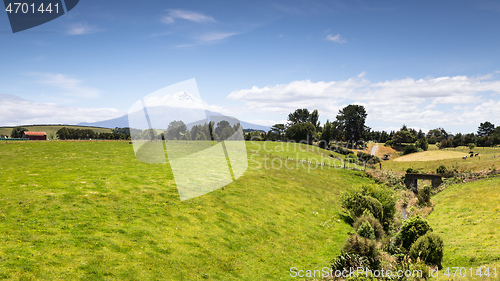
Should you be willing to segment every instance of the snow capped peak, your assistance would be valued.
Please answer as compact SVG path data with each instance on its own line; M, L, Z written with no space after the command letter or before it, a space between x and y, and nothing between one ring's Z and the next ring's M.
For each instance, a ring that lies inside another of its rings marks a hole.
M175 100L180 101L192 101L193 99L193 97L188 93L184 91L180 91L182 92L175 93L173 97Z

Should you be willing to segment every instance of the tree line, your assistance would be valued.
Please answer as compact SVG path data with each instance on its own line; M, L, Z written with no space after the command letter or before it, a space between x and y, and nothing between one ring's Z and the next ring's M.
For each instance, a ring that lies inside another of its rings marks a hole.
M421 130L415 130L404 125L397 131L374 131L365 125L367 113L363 105L348 105L340 110L333 122L328 121L321 127L319 120L319 115L317 110L310 112L307 108L298 109L288 115L287 124L274 124L268 132L256 131L248 131L245 135L245 140L261 140L306 142L310 144L316 142L321 146L326 147L333 141L355 147L364 146L364 140L376 141L394 147L405 145L405 154L428 149L428 144L435 144L440 148L467 146L472 145L482 147L500 145L500 126L496 126L490 122L480 123L477 133L461 134L463 133L452 134L441 128L435 128L425 133Z
M134 139L153 140L159 140L163 139L168 141L171 140L198 140L196 141L209 140L219 141L224 140L238 140L239 135L235 134L241 127L240 122L232 126L228 121L222 120L219 122L212 122L196 125L192 125L189 130L188 127L182 120L175 120L170 122L166 130L150 129L139 131L134 134Z
M89 140L93 139L104 140L130 140L130 128L119 128L111 129L112 131L111 133L107 132L103 132L99 133L91 129L77 129L73 128L63 127L56 132L57 137L61 140Z

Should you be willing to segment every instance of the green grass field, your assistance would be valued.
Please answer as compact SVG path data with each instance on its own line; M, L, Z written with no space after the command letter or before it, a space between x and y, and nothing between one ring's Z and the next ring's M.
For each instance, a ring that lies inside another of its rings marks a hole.
M168 164L146 164L135 159L131 145L127 142L29 142L25 143L0 143L0 278L30 280L69 280L80 279L103 280L143 280L150 279L173 280L196 280L200 279L221 280L264 280L289 279L289 267L319 269L328 265L339 249L351 227L340 219L339 193L350 187L374 182L360 172L333 169L324 167L308 172L306 167L296 165L289 169L265 169L263 155L250 153L252 160L245 175L223 189L185 201L180 201ZM303 156L314 158L319 156L314 152L303 152ZM253 144L247 143L250 151Z
M266 158L263 160L271 165L273 164L273 157L278 157L297 160L308 161L317 164L325 164L334 167L343 167L344 160L346 156L333 151L328 151L318 147L301 143L281 142L275 142L267 141L263 142L257 141L247 142L248 151L262 155ZM362 167L354 164L346 162L346 168L362 169Z
M495 178L472 182L464 184L454 185L433 197L436 207L428 218L431 225L438 234L443 238L445 245L443 263L443 267L464 267L468 269L472 266L475 270L480 266L489 267L491 272L496 266L498 278L480 278L474 274L472 279L495 280L500 280L500 177ZM464 278L456 278L453 280L461 280ZM446 278L442 280L450 280Z
M459 155L468 156L469 148L459 147L455 149L451 148L440 150L429 149L429 151L416 153L389 160L383 162L383 170L404 171L410 167L418 170L422 172L435 173L437 168L441 165L445 165L449 169L455 169L460 172L478 171L482 171L500 168L500 148L493 148L489 147L485 148L474 148L474 152L479 153L479 157L469 157L465 160L456 157ZM409 158L410 156L413 161L397 161L398 159L402 159L406 157ZM447 153L453 158L445 159L439 159L440 157L445 158ZM439 160L433 160L434 157ZM421 159L417 159L421 156Z
M76 129L91 129L98 133L112 133L111 129L95 127L71 126L73 125L32 125L28 126L21 126L24 128L28 129L28 131L35 132L46 132L48 138L57 138L56 133L60 128L66 127ZM0 127L0 135L6 135L10 136L14 127Z

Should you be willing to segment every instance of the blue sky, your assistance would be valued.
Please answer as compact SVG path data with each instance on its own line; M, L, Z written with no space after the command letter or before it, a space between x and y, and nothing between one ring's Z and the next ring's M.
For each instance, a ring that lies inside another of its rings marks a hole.
M105 1L83 0L69 13L46 24L15 34L11 32L6 12L0 12L0 50L2 54L0 85L0 125L92 122L121 116L140 98L163 87L192 78L196 78L201 96L211 109L251 122L266 125L285 121L287 114L297 108L319 109L322 124L327 119L333 120L341 108L352 103L364 105L368 112L367 125L378 130L399 129L403 124L425 130L442 127L452 132L475 132L480 122L489 121L500 126L500 3L493 1L196 1Z

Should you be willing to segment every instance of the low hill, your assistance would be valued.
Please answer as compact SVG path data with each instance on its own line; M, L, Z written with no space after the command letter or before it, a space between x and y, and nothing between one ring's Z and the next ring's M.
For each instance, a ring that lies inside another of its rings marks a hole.
M32 132L46 132L49 139L53 139L57 137L56 132L60 129L64 127L76 129L90 129L98 133L112 133L111 129L98 127L85 126L63 125L29 125L25 126L20 126L27 129ZM10 136L12 131L13 127L0 127L0 135L6 135Z
M428 218L429 222L433 227L435 232L443 238L445 245L443 263L443 267L461 267L477 269L481 266L490 267L490 273L493 274L493 268L497 267L497 278L488 277L481 278L473 274L473 280L497 280L500 276L500 194L500 177L451 186L434 197L435 208Z
M353 186L374 183L360 172L322 167L312 170L291 160L285 165L278 165L284 159L276 158L275 165L265 166L267 154L261 149L249 152L249 168L244 175L224 188L186 201L180 201L173 176L168 164L148 164L137 161L129 142L30 142L26 143L0 143L0 181L2 185L0 192L0 236L2 240L0 247L0 277L8 279L61 280L89 279L164 280L290 280L290 267L322 270L339 253L341 245L352 228L341 219L340 193ZM299 156L311 159L322 159L311 147L305 147ZM295 153L285 146L284 154Z

